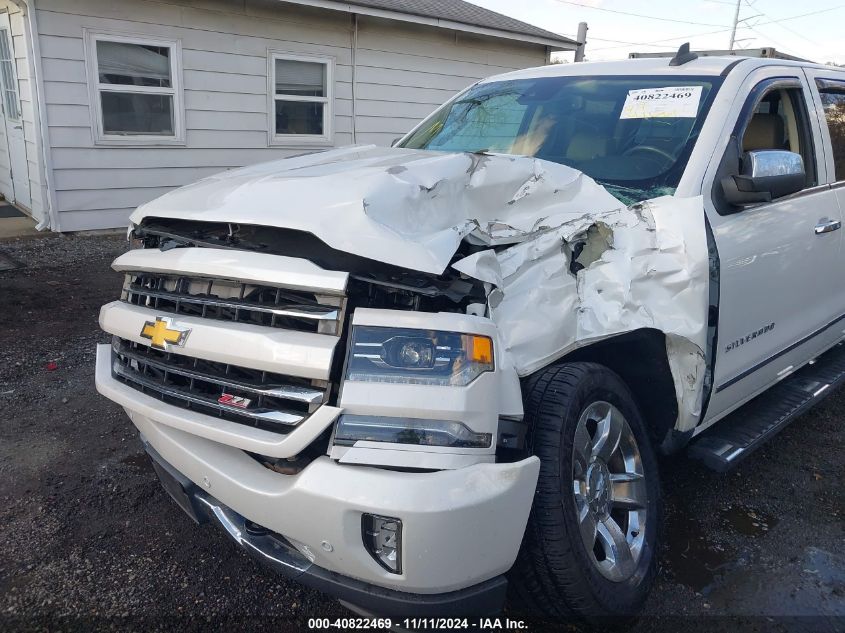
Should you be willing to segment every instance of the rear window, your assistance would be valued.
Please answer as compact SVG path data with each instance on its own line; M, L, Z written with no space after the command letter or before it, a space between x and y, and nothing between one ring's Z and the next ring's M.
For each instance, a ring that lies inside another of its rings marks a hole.
M845 180L845 82L835 85L840 82L825 82L826 87L820 89L821 98L830 135L832 144L835 172L835 180L840 181Z

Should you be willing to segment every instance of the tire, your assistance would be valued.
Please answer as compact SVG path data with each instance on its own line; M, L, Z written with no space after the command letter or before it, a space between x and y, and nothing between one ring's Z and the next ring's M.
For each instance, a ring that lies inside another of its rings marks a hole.
M524 386L524 409L529 428L528 447L541 461L538 484L524 539L509 582L517 606L532 614L556 619L576 617L596 622L605 618L628 618L636 614L644 602L656 576L662 508L657 464L647 431L629 389L617 375L605 367L587 362L551 366L530 377ZM621 415L631 432L618 440L619 456L612 455L606 463L592 453L592 446L600 446L601 457L606 457L612 443L600 439L612 437L612 430L620 426L617 414ZM591 518L609 516L596 529L596 545L588 552ZM585 446L584 429L592 429L595 421L595 434L587 447L576 451L576 434L580 445ZM632 440L639 452L639 471L631 457ZM630 544L631 558L625 557L621 539ZM617 527L609 526L612 518Z

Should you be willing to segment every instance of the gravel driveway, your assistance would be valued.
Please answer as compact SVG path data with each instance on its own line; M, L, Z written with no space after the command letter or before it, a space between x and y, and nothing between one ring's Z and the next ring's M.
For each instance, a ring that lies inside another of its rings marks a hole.
M344 617L350 613L319 594L270 574L239 552L215 528L194 526L164 493L140 447L135 430L120 408L96 394L93 383L94 344L108 341L96 325L99 306L117 297L122 279L108 268L111 260L126 248L121 237L54 236L0 242L0 252L25 266L0 273L0 595L0 627L5 630L197 630L245 628L252 630L307 630L307 617ZM634 631L680 630L845 631L845 395L838 393L799 420L730 475L716 475L681 457L664 462L663 475L667 507L666 544L658 583ZM532 623L531 630L572 630L571 625Z

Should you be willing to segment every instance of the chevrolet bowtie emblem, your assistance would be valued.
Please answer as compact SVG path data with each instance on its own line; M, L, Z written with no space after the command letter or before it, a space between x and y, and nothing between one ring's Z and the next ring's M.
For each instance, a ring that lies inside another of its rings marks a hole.
M140 336L151 341L151 346L155 348L167 351L171 347L179 347L183 346L191 330L176 327L172 325L172 319L165 317L156 317L155 322L146 322L143 327Z

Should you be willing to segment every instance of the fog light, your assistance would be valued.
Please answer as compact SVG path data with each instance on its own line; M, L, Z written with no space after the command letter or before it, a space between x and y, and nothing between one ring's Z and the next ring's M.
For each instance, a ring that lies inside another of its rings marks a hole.
M401 536L402 524L400 519L369 514L362 514L362 538L365 547L372 557L385 569L391 573L396 574L402 574L401 559L402 555L401 548Z

